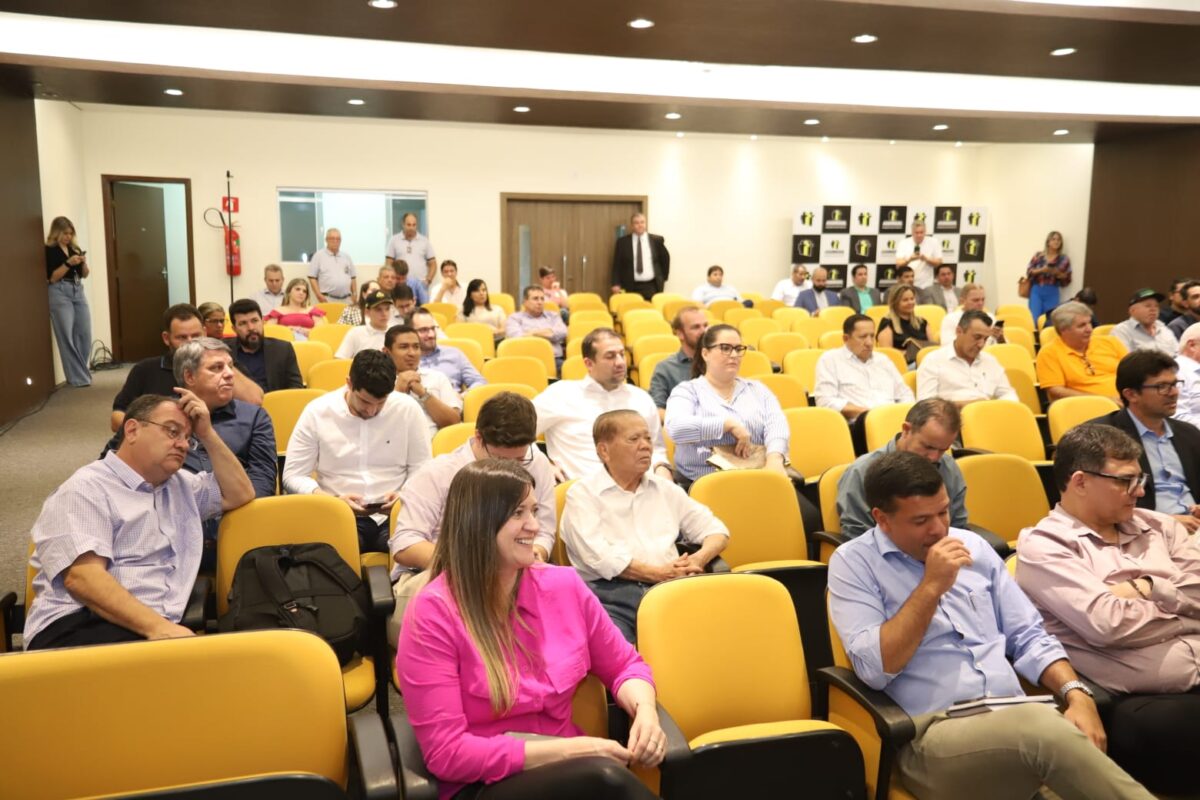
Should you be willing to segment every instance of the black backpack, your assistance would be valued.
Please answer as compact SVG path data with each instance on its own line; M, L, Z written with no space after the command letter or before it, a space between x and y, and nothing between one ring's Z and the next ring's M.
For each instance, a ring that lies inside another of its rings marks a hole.
M220 619L219 627L222 632L259 629L296 628L315 632L330 644L342 665L347 664L355 654L365 652L367 642L369 594L359 577L331 545L323 543L299 544L261 547L249 550L241 557L234 572L227 613Z

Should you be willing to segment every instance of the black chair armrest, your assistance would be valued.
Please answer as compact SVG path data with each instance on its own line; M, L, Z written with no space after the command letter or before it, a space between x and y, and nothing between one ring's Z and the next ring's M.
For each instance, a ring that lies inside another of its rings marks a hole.
M997 553L1001 559L1006 559L1014 552L1009 546L1006 540L991 531L972 523L968 523L967 529L975 533L985 540Z
M822 531L806 533L809 541L810 559L816 561L827 561L822 556L822 550L833 551L851 539L840 532Z
M12 639L15 628L15 623L13 610L16 605L17 597L16 593L9 591L0 596L0 652L10 652L12 648Z
M183 615L180 621L181 625L195 631L200 631L204 629L207 621L205 611L207 600L212 591L212 579L206 575L199 575L196 580Z
M667 742L663 761L660 766L660 796L664 798L675 798L683 796L683 789L687 784L688 773L692 763L693 755L688 741L676 722L662 704L658 702L657 707L660 726L666 736Z
M392 758L386 730L379 715L372 710L367 710L348 717L350 741L360 783L361 797L365 800L383 800L398 797L396 768Z
M387 569L381 566L376 565L363 568L363 578L368 587L371 605L371 610L375 615L384 617L389 616L393 613L395 606L395 599Z
M884 692L872 689L847 668L834 666L822 668L817 674L819 680L842 691L866 710L874 721L877 732L883 741L893 748L898 748L911 741L915 735L915 726L910 716Z
M405 712L394 712L387 719L399 761L400 797L404 800L438 800L438 781L429 773L413 729Z

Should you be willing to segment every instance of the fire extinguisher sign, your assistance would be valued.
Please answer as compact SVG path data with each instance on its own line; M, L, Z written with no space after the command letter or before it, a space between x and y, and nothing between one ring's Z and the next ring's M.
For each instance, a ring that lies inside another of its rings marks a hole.
M239 198L237 197L223 196L221 202L221 211L229 213L239 213Z

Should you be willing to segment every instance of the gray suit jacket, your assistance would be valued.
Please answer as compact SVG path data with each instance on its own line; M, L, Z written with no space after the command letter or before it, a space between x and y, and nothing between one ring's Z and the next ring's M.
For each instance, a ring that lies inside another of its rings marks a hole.
M941 306L947 311L955 310L958 306L958 301L961 295L961 290L957 287L953 287L955 302L953 306L947 306L945 302L945 296L941 289L940 285L934 283L934 286L921 290L919 299L922 303Z
M854 309L855 313L863 313L857 290L852 286L843 289L838 295L842 305L848 306ZM879 290L869 286L868 291L873 305L882 305L883 301Z

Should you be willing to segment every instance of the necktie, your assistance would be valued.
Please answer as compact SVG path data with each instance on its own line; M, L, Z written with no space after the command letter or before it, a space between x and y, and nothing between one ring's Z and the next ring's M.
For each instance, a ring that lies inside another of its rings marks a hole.
M642 276L643 267L642 262L642 256L640 240L640 236L635 235L634 239L635 249L635 279L640 280Z

